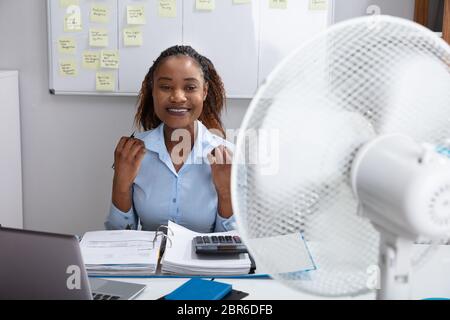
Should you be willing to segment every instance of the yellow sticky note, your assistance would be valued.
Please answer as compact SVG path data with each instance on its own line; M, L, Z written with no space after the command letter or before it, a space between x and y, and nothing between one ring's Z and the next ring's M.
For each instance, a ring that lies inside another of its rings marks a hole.
M288 0L269 0L269 7L273 9L287 9L287 4Z
M79 3L79 0L60 0L59 2L61 7L66 8L64 7L68 7L72 5L77 5L78 7Z
M117 50L103 50L101 51L100 60L100 64L102 68L109 68L118 69L119 67L119 54Z
M75 54L76 52L76 43L74 39L72 38L59 38L58 41L58 49L59 53L68 54Z
M176 4L176 0L159 0L158 13L160 17L172 18L176 17L176 11L177 9Z
M310 10L327 10L328 1L326 0L310 0L309 7Z
M84 51L83 53L82 60L82 64L83 68L88 69L96 70L97 69L100 67L100 54L99 52L89 51Z
M131 25L139 25L146 24L145 11L145 10L144 6L134 6L131 5L127 6L127 23Z
M251 0L233 0L233 4L242 4L251 3Z
M123 31L124 46L142 46L143 42L143 40L142 31L138 28L125 28Z
M90 29L89 32L89 45L92 47L107 47L108 45L108 34L107 30L101 29Z
M114 91L115 89L115 76L113 73L97 72L96 75L96 90L99 91Z
M82 14L76 13L69 13L71 14L66 14L64 18L64 32L73 32L80 31L82 30L81 15Z
M211 11L215 9L215 0L196 0L196 9L198 10Z
M91 22L104 23L108 23L109 19L109 11L108 7L101 5L93 5L91 9L90 16L90 18Z
M59 67L60 75L64 77L74 77L78 75L76 62L72 60L61 60L59 63Z

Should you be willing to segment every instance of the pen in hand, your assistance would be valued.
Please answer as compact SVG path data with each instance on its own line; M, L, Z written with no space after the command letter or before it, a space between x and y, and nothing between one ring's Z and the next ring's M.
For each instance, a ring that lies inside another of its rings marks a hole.
M135 130L130 136L129 138L134 138L135 134ZM115 164L113 163L111 168L114 169L115 169Z

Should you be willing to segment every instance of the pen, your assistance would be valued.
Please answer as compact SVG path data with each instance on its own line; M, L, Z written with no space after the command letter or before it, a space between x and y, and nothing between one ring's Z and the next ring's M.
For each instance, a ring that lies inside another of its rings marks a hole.
M135 130L130 136L129 138L134 138L135 134ZM115 169L115 165L114 162L111 168L114 169Z

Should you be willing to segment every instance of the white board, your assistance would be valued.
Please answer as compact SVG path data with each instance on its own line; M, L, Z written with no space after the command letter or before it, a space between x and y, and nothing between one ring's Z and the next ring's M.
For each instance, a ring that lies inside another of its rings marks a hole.
M215 8L211 11L200 11L196 9L195 0L176 0L177 16L172 18L159 17L158 12L159 0L78 0L80 13L82 18L82 30L77 32L64 32L64 17L68 9L61 7L60 0L48 0L49 60L50 69L49 80L50 92L57 94L123 95L136 96L140 90L143 79L152 63L163 50L173 45L180 44L190 45L213 62L224 82L228 98L252 98L260 84L279 62L293 50L330 25L334 0L328 0L328 10L310 10L309 3L316 0L288 0L288 9L271 9L268 0L254 0L245 4L235 4L233 0L215 0ZM146 23L139 26L143 36L143 46L125 47L123 40L123 29L131 26L127 24L126 13L127 5L141 5L145 7ZM82 55L85 50L100 52L102 49L117 50L120 58L119 68L91 70L82 67ZM110 39L107 48L89 48L89 28L106 28ZM114 90L107 92L96 91L96 71L101 72L112 72L115 76ZM110 17L108 23L95 23L90 21L89 15L93 5L108 5ZM75 39L77 46L75 54L64 54L58 51L58 41L59 37L71 37ZM77 65L77 77L61 76L59 69L61 60L75 60Z
M235 4L230 0L217 0L215 6L215 11L196 11L195 0L184 0L183 42L193 47L212 61L216 67L224 83L228 97L237 98L251 98L257 89L258 78L259 25L260 27L259 14L261 1L254 1L248 4Z

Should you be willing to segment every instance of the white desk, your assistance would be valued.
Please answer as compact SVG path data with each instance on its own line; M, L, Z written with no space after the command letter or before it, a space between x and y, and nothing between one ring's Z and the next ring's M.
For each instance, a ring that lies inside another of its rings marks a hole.
M326 299L323 297L319 297L302 293L285 286L279 282L271 279L219 279L221 278L215 280L217 281L232 284L233 289L250 293L244 300L309 300ZM147 286L143 293L136 300L155 300L169 293L174 290L185 282L189 280L188 278L106 278L110 280L122 281L142 284L146 284ZM356 297L356 299L374 299L374 294L367 294L367 295ZM346 299L351 299L350 297Z

